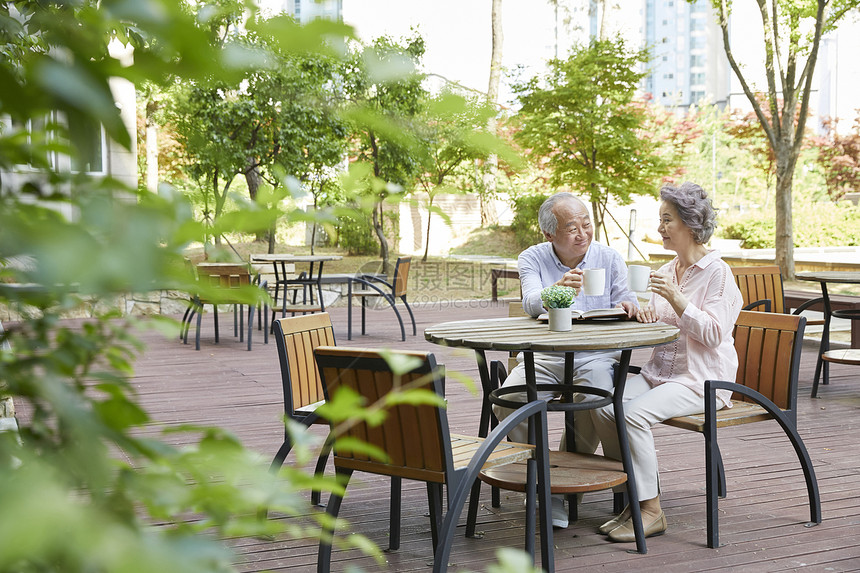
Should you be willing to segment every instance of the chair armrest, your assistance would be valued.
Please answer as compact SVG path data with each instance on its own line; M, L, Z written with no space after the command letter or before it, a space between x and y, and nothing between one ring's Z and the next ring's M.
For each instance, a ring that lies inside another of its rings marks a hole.
M390 296L391 292L385 292L380 288L374 284L370 281L359 277L349 278L350 283L356 283L361 284L377 292L381 295L386 296ZM383 283L390 288L393 293L393 288L390 284L385 281L381 279L374 279Z
M641 371L641 366L629 365L628 368L628 374L639 374Z
M386 280L377 276L365 274L354 278L352 280L361 282L365 284L369 284L369 282L373 281L381 283L385 285L389 288L393 290L393 285Z
M771 312L771 308L772 302L770 299L762 299L757 301L752 302L743 307L742 310L749 311L757 309L760 306L764 306L764 312Z
M803 303L794 310L792 314L796 315L813 306L817 304L823 304L825 298L821 297L817 297L819 298L811 299Z
M434 559L434 572L444 570L439 564L447 564L453 542L453 537L463 508L478 474L493 451L502 441L506 440L508 432L527 419L534 418L535 436L535 457L537 461L538 497L541 503L541 510L549 514L549 487L550 483L549 456L547 433L547 404L541 400L535 400L519 408L496 427L484 440L459 478L454 491L448 490L448 509L439 532ZM547 531L542 532L547 547L552 548L552 528L548 526Z
M794 420L783 410L765 396L752 388L732 382L717 380L705 380L705 432L716 432L716 389L730 390L741 395L754 402L763 408L780 423L784 430L794 426Z

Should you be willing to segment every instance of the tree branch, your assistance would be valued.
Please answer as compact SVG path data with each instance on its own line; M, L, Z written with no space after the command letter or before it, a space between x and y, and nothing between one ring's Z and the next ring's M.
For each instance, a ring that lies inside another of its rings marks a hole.
M773 36L774 31L767 8L766 0L757 0L763 25L764 35L765 54L766 58L765 65L765 72L768 88L768 102L771 113L771 124L775 131L776 140L782 138L782 128L778 109L777 94L774 64L774 45L779 44Z
M725 53L732 69L741 83L742 89L750 102L756 115L764 130L773 148L776 149L777 142L775 134L772 127L769 123L753 93L746 79L743 75L734 57L731 47L728 30L728 18L726 0L721 0L719 8L719 23L722 33Z
M804 86L798 120L796 127L795 138L793 142L793 152L795 156L798 154L803 140L803 134L808 113L809 104L813 74L809 71L814 69L817 57L824 26L824 12L830 0L819 0L817 13L816 24L812 48L801 76L804 80Z

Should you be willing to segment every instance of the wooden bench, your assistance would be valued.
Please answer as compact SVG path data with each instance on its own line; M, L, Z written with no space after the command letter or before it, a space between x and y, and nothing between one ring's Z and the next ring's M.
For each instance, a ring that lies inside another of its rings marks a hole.
M493 302L498 300L497 285L499 278L510 278L519 280L519 273L517 269L503 268L491 268L491 278L492 298ZM520 288L520 296L522 296L522 292Z
M813 299L821 297L821 293L813 291L785 290L784 293L785 307L790 308L796 308L805 302ZM860 312L860 297L856 296L846 295L830 294L831 310L851 310ZM860 320L851 320L851 348L860 348ZM822 311L824 310L823 303L819 303L810 308Z

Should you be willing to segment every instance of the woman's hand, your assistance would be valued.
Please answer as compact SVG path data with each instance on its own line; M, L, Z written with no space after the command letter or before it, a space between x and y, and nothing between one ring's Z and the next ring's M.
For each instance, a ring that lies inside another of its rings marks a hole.
M653 307L649 306L639 308L636 314L636 318L638 322L645 323L650 323L657 322L658 318L656 311Z
M632 318L636 316L639 310L636 305L629 301L621 301L617 306L621 308L626 312L628 318Z
M688 303L687 299L680 291L672 279L671 275L661 274L653 271L650 276L650 290L656 294L666 299L679 317L683 315L685 309Z
M555 285L562 286L573 287L579 293L582 286L582 279L583 273L581 269L575 268L565 273L561 279L555 283Z

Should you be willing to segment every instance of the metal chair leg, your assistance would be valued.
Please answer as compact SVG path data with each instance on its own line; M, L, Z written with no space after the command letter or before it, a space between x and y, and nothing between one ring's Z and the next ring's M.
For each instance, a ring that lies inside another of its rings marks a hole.
M325 526L321 533L318 555L317 569L318 573L328 573L331 568L331 559L332 543L334 532L334 527L343 499L342 495L335 495L333 494L328 502L327 512L332 519L332 526ZM343 470L339 469L337 473L339 478L343 480L343 485L345 490L353 470Z

